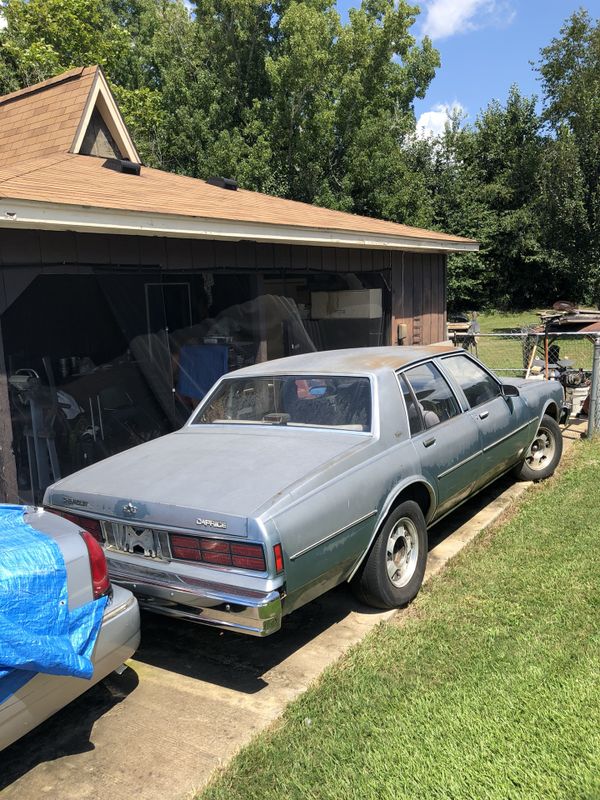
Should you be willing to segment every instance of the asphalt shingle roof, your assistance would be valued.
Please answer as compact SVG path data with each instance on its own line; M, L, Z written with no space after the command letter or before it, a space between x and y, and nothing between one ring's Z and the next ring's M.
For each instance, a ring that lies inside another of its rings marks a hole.
M112 210L119 212L135 211L155 215L172 215L230 222L286 226L316 230L428 240L444 244L451 250L453 243L474 244L473 240L396 223L342 212L244 190L230 191L209 184L204 181L142 166L139 177L108 168L106 159L70 153L98 67L76 68L47 81L0 98L0 200L13 199Z

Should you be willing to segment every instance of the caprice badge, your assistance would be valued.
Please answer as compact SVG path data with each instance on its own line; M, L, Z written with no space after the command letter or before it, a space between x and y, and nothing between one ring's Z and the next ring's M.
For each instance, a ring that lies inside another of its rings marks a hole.
M88 501L81 500L79 499L66 496L62 496L62 504L66 506L71 506L86 507L89 505Z
M227 529L227 522L220 520L216 520L201 518L196 519L196 524L200 526L223 530Z
M123 513L131 516L136 514L138 509L137 508L132 502L128 502L124 507L123 505Z

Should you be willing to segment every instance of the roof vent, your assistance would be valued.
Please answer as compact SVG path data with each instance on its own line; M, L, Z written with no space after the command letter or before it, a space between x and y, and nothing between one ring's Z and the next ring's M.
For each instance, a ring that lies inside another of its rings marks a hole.
M105 168L126 174L139 176L141 172L141 164L127 159L108 158L103 165Z
M238 189L238 184L234 179L217 176L213 177L210 177L207 181L208 184L221 188L230 190L235 191Z

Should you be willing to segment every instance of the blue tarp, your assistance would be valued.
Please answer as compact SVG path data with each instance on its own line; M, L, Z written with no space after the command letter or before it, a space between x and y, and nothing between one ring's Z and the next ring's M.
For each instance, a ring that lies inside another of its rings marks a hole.
M65 563L60 549L54 539L37 531L24 521L24 507L2 505L0 509L0 704L39 672L91 679L93 672L91 656L101 624L107 596L73 610L68 609L67 578Z

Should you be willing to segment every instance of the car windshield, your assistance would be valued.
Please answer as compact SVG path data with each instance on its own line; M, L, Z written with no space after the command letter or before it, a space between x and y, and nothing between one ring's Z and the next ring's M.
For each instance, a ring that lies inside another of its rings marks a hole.
M321 376L311 375L286 375L282 376L256 376L225 379L217 390L199 410L192 424L235 423L241 424L246 423L272 425L321 427L357 431L371 431L371 396L369 379L364 377Z

